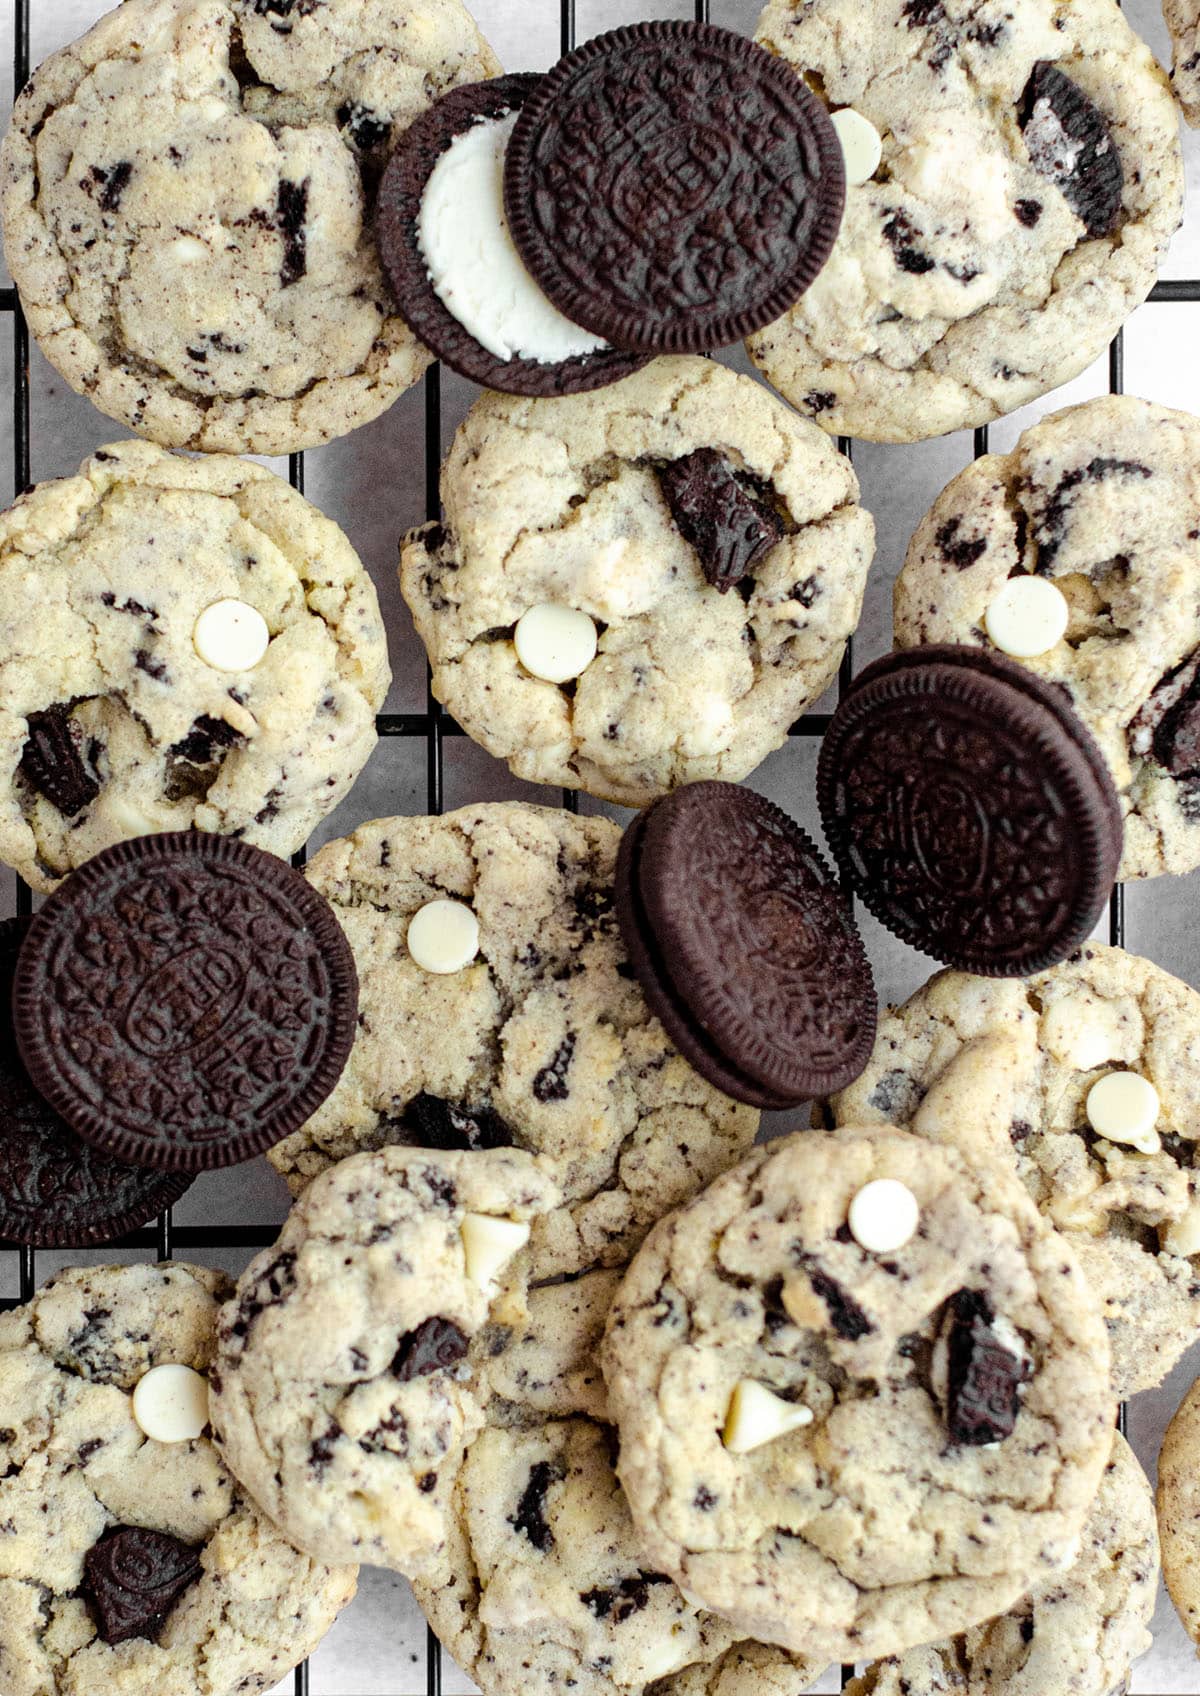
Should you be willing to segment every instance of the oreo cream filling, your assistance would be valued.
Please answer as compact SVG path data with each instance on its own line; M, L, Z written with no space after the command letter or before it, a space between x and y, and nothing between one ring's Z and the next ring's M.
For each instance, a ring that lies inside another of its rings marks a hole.
M518 115L510 112L497 118L480 120L450 143L431 173L422 199L418 227L419 243L434 291L445 306L482 347L499 360L526 359L549 365L607 350L609 344L573 323L552 304L526 269L511 236L504 210L505 155Z

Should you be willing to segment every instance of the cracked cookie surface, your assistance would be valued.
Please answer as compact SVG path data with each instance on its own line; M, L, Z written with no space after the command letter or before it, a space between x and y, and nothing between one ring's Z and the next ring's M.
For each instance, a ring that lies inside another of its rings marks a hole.
M834 109L853 106L882 136L884 161L872 180L849 189L842 231L825 271L789 313L747 343L756 364L796 407L832 432L881 441L911 441L990 422L1066 382L1092 363L1148 292L1183 209L1183 172L1176 113L1163 72L1110 0L768 0L757 39L798 69Z
M1058 586L1071 613L1065 634L1048 652L1021 662L1047 681L1061 685L1101 748L1118 788L1125 824L1122 879L1186 872L1200 865L1200 465L1200 419L1131 397L1107 396L1053 415L1025 432L1010 455L986 455L952 481L914 533L895 591L895 641L900 648L943 642L989 647L984 621L989 606L1011 577L1032 572Z
M1164 1438L1158 1464L1157 1510L1162 1549L1163 1575L1172 1600L1184 1626L1195 1643L1200 1646L1200 1572L1198 1565L1197 1527L1200 1522L1200 1469L1197 1465L1197 1452L1200 1447L1200 1380L1192 1386L1175 1413Z
M1091 943L1074 959L1026 981L987 980L953 972L939 973L905 1003L882 1016L874 1054L861 1078L828 1105L836 1124L909 1124L926 1136L990 1148L995 1158L1010 1161L1044 1216L1070 1239L1109 1326L1116 1391L1123 1397L1157 1385L1200 1333L1200 1256L1179 1233L1200 1227L1200 1036L1200 994L1146 959ZM1157 1153L1105 1141L1090 1126L1085 1105L1091 1086L1113 1070L1133 1071L1151 1082L1160 1097Z
M441 817L376 820L321 850L305 873L331 904L354 950L360 985L359 1031L346 1069L335 1091L308 1124L269 1152L295 1193L338 1158L391 1143L458 1148L514 1145L540 1156L566 1203L534 1223L531 1257L535 1277L622 1262L654 1222L739 1158L754 1140L759 1115L723 1097L687 1066L647 1007L621 945L611 900L619 829L609 821L514 803L478 805ZM424 905L442 898L470 906L480 927L479 955L450 976L434 976L415 964L405 945L409 923Z
M953 1641L912 1650L902 1656L877 1663L847 1687L847 1696L1087 1696L1125 1691L1132 1665L1151 1645L1149 1626L1154 1610L1159 1570L1159 1544L1153 1497L1146 1475L1125 1440L1119 1433L1082 1535L1080 1553L1068 1572L1034 1591L1006 1613Z
M593 395L531 401L485 394L462 425L442 473L445 523L413 533L402 552L401 585L432 663L434 692L472 737L526 780L575 787L626 805L641 806L686 780L741 779L784 742L789 727L830 684L858 620L874 543L874 522L860 506L854 470L826 439L756 384L708 360L674 357ZM513 631L527 610L549 602L587 614L599 632L598 654L566 687L530 674L519 660Z
M234 1474L295 1545L322 1559L391 1567L410 1576L435 1571L444 1558L447 1499L457 1462L483 1422L477 1378L467 1358L472 1341L488 1322L498 1325L510 1302L501 1288L489 1291L472 1278L462 1232L470 1213L522 1224L554 1204L558 1193L531 1157L513 1148L455 1154L392 1147L344 1160L309 1186L291 1213L277 1242L251 1262L220 1317L218 1354L211 1380L211 1416L218 1447Z
M798 1696L822 1669L783 1650L744 1640L732 1626L697 1607L649 1563L634 1530L614 1469L615 1440L596 1358L617 1273L595 1272L575 1280L528 1291L524 1316L508 1315L479 1336L480 1372L489 1387L485 1428L472 1444L454 1485L447 1571L436 1583L416 1582L417 1597L441 1641L488 1696L525 1696L529 1689L574 1691L579 1696L686 1696Z
M445 90L499 73L500 67L459 0L127 0L78 41L46 59L18 100L0 164L5 251L32 330L52 365L102 411L165 446L280 454L318 445L376 417L420 377L431 358L395 310L374 250L374 188L395 138Z
M389 677L385 634L373 585L342 531L265 467L224 456L189 461L139 441L99 449L75 477L39 485L0 518L0 858L43 892L102 847L139 834L192 828L239 836L284 858L302 845L319 821L342 802L376 744L374 715L385 699ZM225 599L241 600L262 615L271 639L253 670L221 671L201 659L193 638L198 615Z
M630 1268L611 1309L602 1361L621 1442L619 1473L648 1556L700 1601L753 1635L820 1659L852 1662L956 1634L1012 1605L1024 1591L1067 1567L1111 1448L1112 1401L1105 1328L1067 1243L1040 1218L1018 1182L1001 1167L891 1128L802 1133L760 1150L655 1229ZM891 1255L861 1249L847 1224L850 1202L879 1178L903 1183L919 1204L917 1234ZM811 1412L811 1422L745 1452L727 1448L722 1436L736 1387L748 1380Z
M1163 0L1163 12L1172 39L1173 53L1172 83L1187 120L1193 127L1200 127L1200 0Z
M134 1418L131 1393L146 1372L168 1362L207 1372L213 1358L219 1302L233 1287L222 1273L176 1264L73 1269L57 1275L26 1305L0 1317L0 1687L9 1696L94 1696L102 1690L128 1696L229 1696L229 1691L270 1688L315 1647L355 1589L356 1568L319 1565L287 1544L236 1486L207 1435L170 1445L145 1438ZM189 1547L200 1569L151 1636L138 1635L112 1645L100 1636L88 1601L86 1557L101 1538L121 1524L168 1535Z

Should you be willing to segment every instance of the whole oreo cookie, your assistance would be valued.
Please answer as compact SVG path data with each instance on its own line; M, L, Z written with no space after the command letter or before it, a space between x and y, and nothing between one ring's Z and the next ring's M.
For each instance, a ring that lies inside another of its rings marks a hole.
M783 1110L844 1087L861 1073L873 1049L877 1004L871 970L845 899L813 843L785 814L754 792L727 783L703 782L681 788L636 818L623 837L617 868L617 915L634 968L650 1005L682 1053L706 1079L732 1097L765 1110Z
M328 904L287 864L238 840L195 832L141 837L109 848L75 871L33 919L18 961L12 998L19 1049L37 1089L80 1135L118 1158L169 1170L192 1171L236 1163L263 1151L304 1122L334 1088L349 1055L357 1018L357 979L351 949Z
M610 349L550 364L527 358L502 360L483 346L447 307L434 288L418 234L421 206L433 169L455 141L482 121L498 120L521 109L544 79L538 74L514 74L452 90L414 121L404 134L385 171L379 190L376 211L376 237L382 264L398 306L407 323L447 366L484 387L497 391L538 398L586 392L611 384L641 368L646 359Z
M527 100L508 149L505 189L509 226L526 265L548 296L570 319L615 345L641 352L702 352L735 342L781 317L815 280L833 249L845 205L845 171L842 147L824 106L787 65L747 38L713 25L658 20L603 34L563 59Z
M966 647L930 646L888 656L862 673L836 714L822 747L817 790L825 832L841 869L876 917L903 940L955 968L986 976L1026 976L1064 960L1091 935L1112 890L1122 850L1123 828L1118 797L1102 754L1060 691L1001 655Z
M34 1090L18 1051L11 1015L12 989L18 953L31 921L20 917L0 923L0 1239L41 1247L87 1247L101 1245L134 1230L177 1201L192 1182L186 1174L148 1170L117 1161L77 1137L58 1114Z

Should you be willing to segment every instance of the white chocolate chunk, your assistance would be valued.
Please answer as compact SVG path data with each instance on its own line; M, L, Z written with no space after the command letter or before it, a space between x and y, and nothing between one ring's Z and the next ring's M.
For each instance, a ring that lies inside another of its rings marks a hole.
M480 931L477 918L471 908L462 903L447 899L437 899L420 908L410 921L407 933L407 947L414 962L424 970L437 975L451 975L463 969L477 957L480 944Z
M596 656L598 640L595 624L588 615L578 610L552 603L543 603L528 610L517 624L514 638L518 659L527 672L544 681L561 684L579 677L590 665Z
M1061 641L1068 627L1070 614L1067 600L1057 585L1047 579L1029 574L1023 574L1009 579L988 607L984 622L988 636L999 650L1015 658L1033 658L1047 653Z
M200 614L194 626L193 641L197 654L204 663L218 670L236 672L251 670L260 663L267 651L271 637L266 620L258 610L244 602L230 598L213 603Z
M787 1402L756 1381L744 1379L736 1385L729 1402L723 1439L726 1449L735 1454L746 1454L786 1434L811 1424L815 1418L811 1410L799 1404Z
M849 1207L848 1222L852 1234L861 1247L872 1253L890 1253L904 1247L916 1232L920 1215L916 1198L906 1185L894 1179L878 1179L867 1184L854 1197Z
M1143 1154L1157 1153L1162 1145L1155 1129L1160 1109L1159 1095L1153 1085L1141 1075L1130 1071L1110 1072L1091 1087L1086 1102L1087 1117L1096 1133L1111 1142L1130 1145Z
M186 1365L166 1364L152 1369L143 1376L134 1389L132 1403L134 1418L146 1437L161 1443L176 1443L190 1441L201 1436L209 1417L208 1381L205 1377Z
M882 138L870 120L853 108L847 107L831 114L831 120L842 147L848 186L857 186L872 180L882 160Z
M172 257L179 263L190 264L203 262L209 258L209 250L199 239L185 235L178 238L171 246Z
M1160 1246L1165 1252L1185 1257L1190 1257L1200 1253L1200 1199L1193 1199L1182 1216L1165 1227L1160 1228Z
M492 1290L498 1273L530 1240L530 1225L481 1214L467 1213L462 1220L461 1229L467 1276L484 1291Z
M502 362L520 357L549 365L604 350L609 344L569 320L545 295L526 268L513 241L504 211L504 175L507 146L518 117L512 113L472 125L445 149L427 180L418 218L418 239L434 291L445 307L482 347Z

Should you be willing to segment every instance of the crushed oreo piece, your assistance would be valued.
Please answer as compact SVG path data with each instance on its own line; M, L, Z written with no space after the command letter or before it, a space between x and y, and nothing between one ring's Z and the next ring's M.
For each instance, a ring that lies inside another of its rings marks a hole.
M1019 1409L1019 1388L1031 1376L1029 1363L1014 1353L1001 1339L996 1328L996 1318L988 1298L981 1292L964 1288L952 1298L948 1338L947 1393L947 1422L951 1437L958 1444L980 1446L1002 1442L1013 1433Z
M1026 86L1021 105L1021 125L1033 168L1055 183L1093 238L1111 233L1118 220L1123 203L1124 173L1120 155L1104 116L1078 85L1048 61L1038 61Z
M403 1127L418 1147L442 1150L484 1150L515 1146L515 1134L502 1116L489 1106L472 1107L460 1106L423 1092L409 1103L403 1118Z
M555 1539L546 1517L546 1497L550 1488L564 1478L565 1474L561 1464L542 1461L535 1464L531 1470L528 1482L517 1505L515 1513L509 1517L509 1523L517 1531L524 1534L539 1553L547 1553L554 1547Z
M81 736L70 717L70 709L64 705L57 705L45 711L29 714L28 736L17 768L25 780L66 818L73 818L94 801L100 792L100 782L81 750Z
M203 797L216 779L225 756L231 748L245 738L225 722L202 714L193 724L188 734L168 750L165 783L165 798L172 802L194 797Z
M874 1326L863 1310L840 1283L806 1256L802 1263L813 1289L826 1306L832 1328L839 1338L853 1342L873 1332Z
M624 1579L610 1588L597 1588L581 1594L581 1601L598 1620L606 1621L615 1626L623 1623L645 1608L649 1604L651 1587L672 1582L664 1574L639 1572L636 1576Z
M153 1639L180 1598L201 1575L199 1550L165 1533L123 1525L105 1534L85 1555L83 1593L90 1604L100 1637L112 1646L134 1638Z
M403 1337L391 1365L391 1374L403 1383L449 1369L466 1357L469 1345L467 1337L452 1321L434 1315Z
M707 582L723 594L740 582L781 539L785 528L776 511L746 488L726 458L713 448L703 448L658 469L659 484L678 530L697 553Z
M1145 757L1152 755L1173 777L1182 778L1200 771L1200 656L1199 652L1162 678L1130 727L1130 747L1135 754Z
M280 271L281 286L286 289L300 281L307 273L307 241L306 224L309 190L308 180L298 183L284 179L279 182L276 211L276 224L284 244L284 253Z

